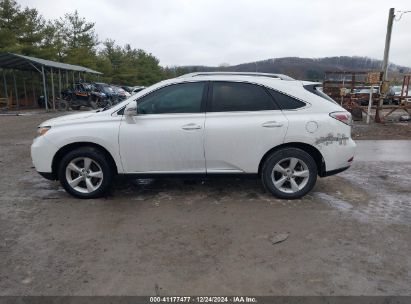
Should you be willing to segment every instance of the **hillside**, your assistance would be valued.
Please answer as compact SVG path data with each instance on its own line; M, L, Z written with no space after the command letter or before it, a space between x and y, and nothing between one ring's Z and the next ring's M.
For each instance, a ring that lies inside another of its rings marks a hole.
M378 71L381 67L382 61L366 57L348 56L341 56L339 57L311 58L288 57L271 59L230 66L223 65L218 67L200 66L187 66L182 67L189 72L204 71L230 71L253 72L276 73L280 73L288 75L297 79L318 80L322 80L325 71L334 71L338 70L345 71ZM389 69L389 77L399 79L403 73L411 73L411 68L407 67L390 64Z

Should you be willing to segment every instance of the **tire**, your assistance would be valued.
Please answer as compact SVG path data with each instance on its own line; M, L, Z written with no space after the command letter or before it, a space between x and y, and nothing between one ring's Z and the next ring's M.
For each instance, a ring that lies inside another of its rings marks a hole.
M282 199L296 199L301 197L310 192L316 183L318 170L314 159L306 152L297 148L285 148L278 151L273 152L265 161L262 168L262 181L266 190L270 192L275 196Z
M77 198L87 199L100 197L107 193L110 188L113 178L114 172L103 152L93 147L82 147L68 152L62 159L59 166L58 175L61 184L66 191Z
M58 110L61 111L67 111L69 107L68 104L68 102L64 100L59 100L58 105Z
M113 105L113 104L110 100L106 100L105 103L105 107L111 108Z
M90 107L94 110L98 109L98 107L97 103L93 101L89 101L89 103Z
M109 100L105 100L100 98L95 102L97 103L97 107L100 108L104 108L108 106L111 107L112 105L110 101Z

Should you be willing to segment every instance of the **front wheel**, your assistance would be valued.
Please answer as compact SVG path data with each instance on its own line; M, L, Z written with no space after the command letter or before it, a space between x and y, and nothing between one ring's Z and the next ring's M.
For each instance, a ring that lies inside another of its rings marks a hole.
M317 176L317 166L313 158L306 152L300 149L294 148L287 148L274 152L265 162L262 169L262 180L265 188L275 196L284 199L296 199L303 196L312 190L316 182Z
M66 154L63 158L60 163L58 175L61 184L66 191L72 195L79 198L93 198L100 197L107 193L111 184L113 176L113 171L105 155L97 149L90 147L84 147L72 151Z

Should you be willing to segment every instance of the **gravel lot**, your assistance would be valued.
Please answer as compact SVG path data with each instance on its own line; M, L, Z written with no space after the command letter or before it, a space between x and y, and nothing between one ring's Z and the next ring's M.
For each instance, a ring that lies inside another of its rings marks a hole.
M278 200L265 193L259 180L216 179L193 183L176 180L118 180L112 194L105 199L77 200L66 194L57 183L43 179L32 168L29 149L37 125L54 114L20 116L0 116L0 286L0 295L193 295L411 295L411 141L358 141L359 149L357 159L351 169L339 175L319 180L313 192L302 200L288 201ZM289 239L273 245L272 238L287 233Z

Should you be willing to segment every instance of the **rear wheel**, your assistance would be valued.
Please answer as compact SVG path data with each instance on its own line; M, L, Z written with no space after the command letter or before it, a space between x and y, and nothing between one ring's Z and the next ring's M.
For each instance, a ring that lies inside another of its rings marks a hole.
M80 198L94 198L102 196L108 191L112 181L113 175L113 171L105 155L97 149L90 147L84 147L68 152L63 158L60 164L58 173L60 182L64 189L73 196Z
M275 152L265 160L262 170L262 180L266 189L271 192L274 196L285 199L296 199L303 196L312 190L316 182L317 176L317 166L313 158L306 152L297 148L286 148Z

